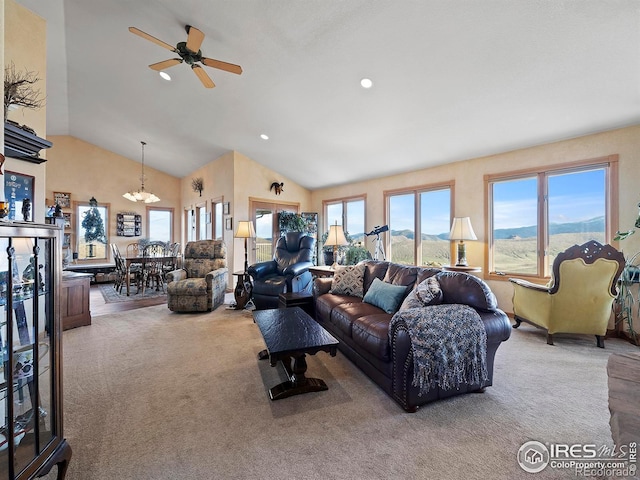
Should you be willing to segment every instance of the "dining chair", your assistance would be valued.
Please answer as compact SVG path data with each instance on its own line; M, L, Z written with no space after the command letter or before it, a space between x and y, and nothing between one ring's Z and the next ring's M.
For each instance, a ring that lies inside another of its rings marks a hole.
M164 274L163 267L166 245L164 242L151 242L144 246L142 256L146 259L143 264L142 295L144 295L145 288L152 286L152 283L155 283L156 292L161 289L164 293ZM153 259L156 256L158 260L149 260L149 258Z
M116 267L116 279L113 286L120 295L122 292L122 287L126 284L127 278L127 274L126 263L119 250L119 248L116 244L112 243L111 246L112 253ZM130 277L129 280L137 285L139 291L140 286L141 265L131 265L129 273Z
M135 243L129 243L126 247L126 253L127 257L139 256L140 252L140 246L138 242L133 242Z

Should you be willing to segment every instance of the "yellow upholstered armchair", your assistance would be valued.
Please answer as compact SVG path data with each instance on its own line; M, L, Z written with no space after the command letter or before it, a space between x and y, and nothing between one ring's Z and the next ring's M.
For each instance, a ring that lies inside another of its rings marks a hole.
M553 334L561 333L594 334L596 338L598 347L604 348L604 338L612 311L612 305L617 293L616 285L625 265L624 255L610 245L602 245L596 241L590 241L582 245L576 245L559 254L554 261L551 281L546 285L539 285L520 279L511 278L514 288L513 304L514 316L516 323L512 328L517 328L524 321L547 330L547 343L553 346Z

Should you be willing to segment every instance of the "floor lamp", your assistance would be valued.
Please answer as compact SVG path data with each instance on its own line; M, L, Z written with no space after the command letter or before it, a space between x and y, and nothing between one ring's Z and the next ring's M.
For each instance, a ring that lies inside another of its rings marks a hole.
M234 291L234 295L236 302L235 309L243 309L252 303L252 290L253 288L250 276L248 273L248 250L247 243L249 238L255 238L256 236L255 230L252 221L239 221L237 227L235 238L244 238L244 244L245 255L244 264L244 271L240 274L233 274L238 275L238 279L236 287Z
M464 244L464 240L478 240L474 232L470 221L470 217L454 217L450 233L450 240L459 240L457 248L457 261L456 266L467 266L466 253L466 245Z

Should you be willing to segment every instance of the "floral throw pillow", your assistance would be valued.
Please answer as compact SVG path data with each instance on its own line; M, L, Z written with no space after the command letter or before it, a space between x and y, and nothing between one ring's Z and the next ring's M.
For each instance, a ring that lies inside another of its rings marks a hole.
M439 283L435 277L429 277L416 286L405 299L401 305L400 310L403 310L411 308L421 308L425 306L441 304L442 303L443 293L439 284Z
M331 289L329 293L336 294L341 294L363 298L363 284L365 268L366 268L364 264L348 266L343 267L339 266L336 270L333 277Z
M421 301L424 306L433 305L442 303L443 294L439 282L435 277L429 277L418 285L415 290L416 298Z

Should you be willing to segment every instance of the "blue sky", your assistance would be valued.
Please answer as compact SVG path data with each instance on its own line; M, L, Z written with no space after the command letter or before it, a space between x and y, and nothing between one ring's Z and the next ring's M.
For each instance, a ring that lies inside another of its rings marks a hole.
M447 189L425 192L421 193L421 210L423 218L422 225L422 233L436 235L449 232L451 226L450 203L450 190ZM407 229L414 230L414 193L391 197L390 206L391 228L395 230Z
M603 169L549 176L549 218L551 223L561 223L581 221L605 215L605 173ZM495 205L494 218L496 229L537 225L537 183L535 177L529 179L497 183L494 190L494 201ZM423 233L436 234L448 232L450 228L449 197L449 189L423 193L422 211L430 218L423 226ZM390 204L391 229L414 229L414 194L392 196ZM457 211L454 215L467 217L467 212ZM483 220L471 218L472 224Z
M596 217L605 215L604 199L605 195L605 174L603 169L575 173L554 175L549 177L549 223L563 223L587 220ZM536 178L499 183L494 185L494 228L497 229L536 225L537 196Z

